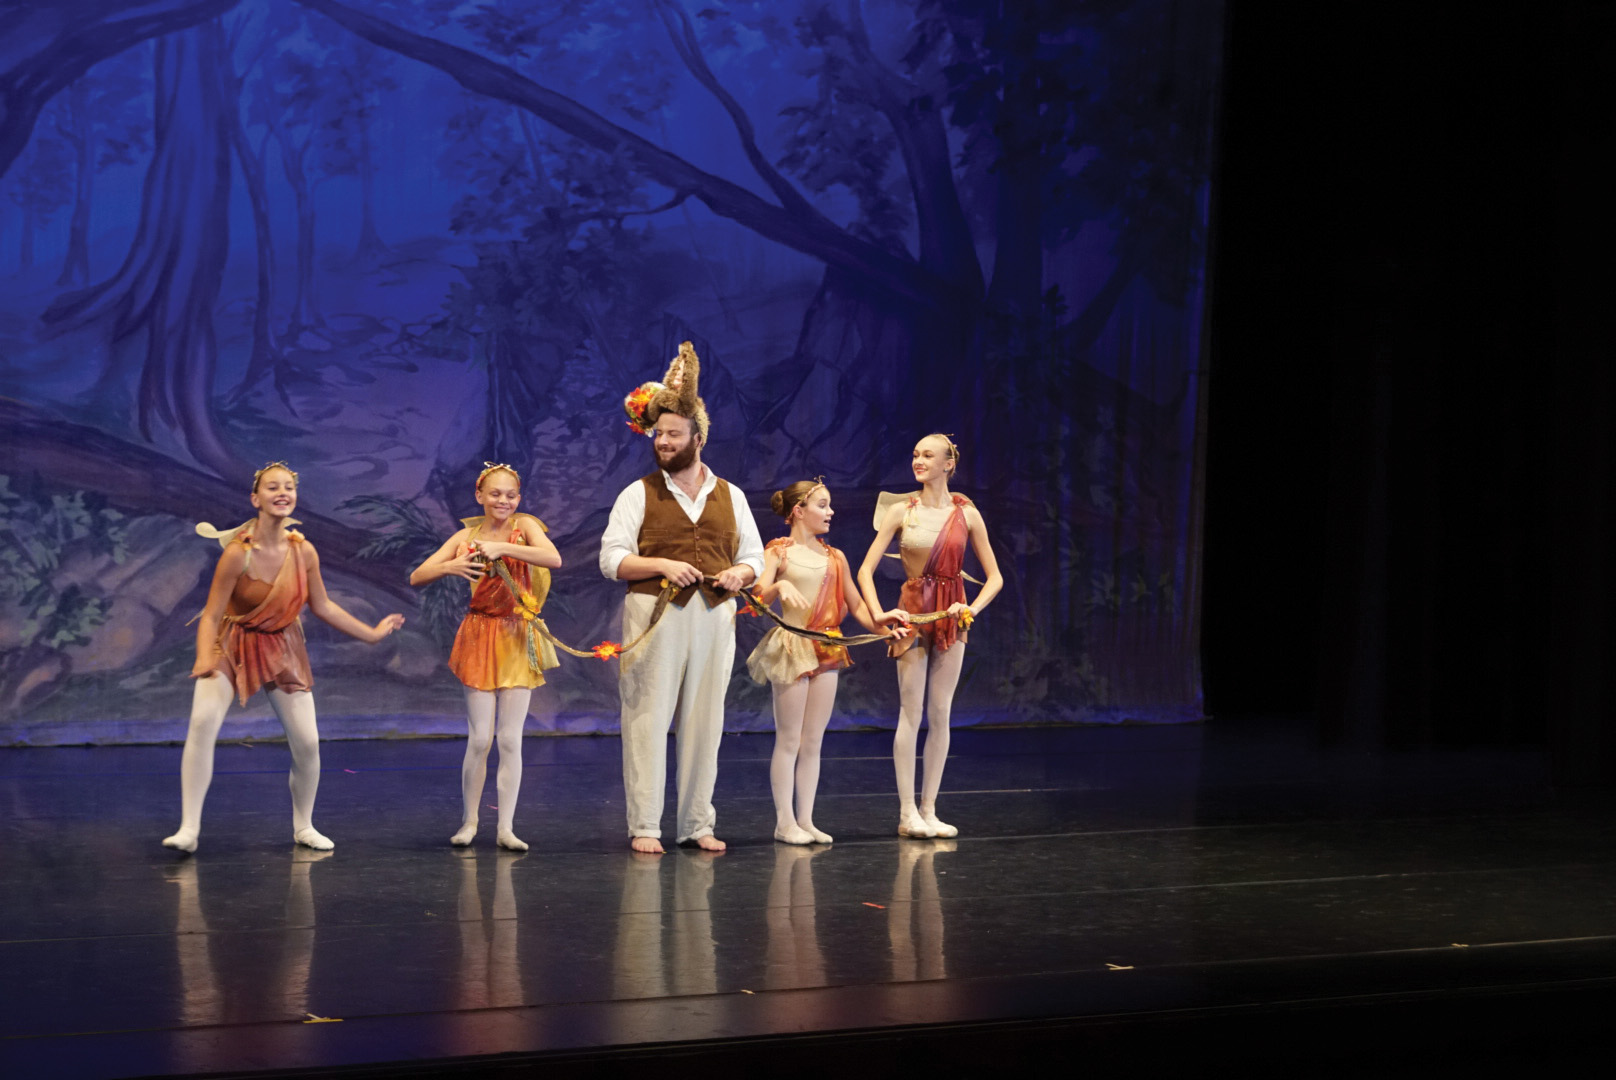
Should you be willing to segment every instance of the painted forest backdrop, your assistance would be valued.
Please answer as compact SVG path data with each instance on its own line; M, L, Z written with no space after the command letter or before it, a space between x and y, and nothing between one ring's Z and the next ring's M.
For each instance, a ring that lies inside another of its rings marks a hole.
M961 722L1199 719L1197 630L1207 197L1222 11L1202 0L484 0L58 0L0 5L0 743L144 741L183 735L195 615L219 549L191 525L245 520L251 470L278 457L302 471L300 516L339 601L364 619L404 610L407 628L371 649L307 619L324 733L341 736L462 730L461 693L443 663L466 595L458 578L415 592L406 572L474 509L471 482L485 458L523 468L525 508L545 519L565 557L547 612L553 630L579 644L616 636L620 588L599 578L594 556L612 497L650 467L649 445L621 423L620 397L693 339L714 424L706 461L748 492L766 538L781 531L766 504L775 487L823 473L841 510L830 539L859 561L879 490L910 490L909 447L928 430L951 431L965 456L956 486L984 510L1008 587L974 630L956 717ZM534 701L538 729L615 731L615 665L567 659ZM891 725L895 680L880 650L865 649L841 686L839 723ZM738 669L730 699L732 729L768 727L768 695ZM277 730L262 700L237 715L236 735ZM742 619L738 662L764 628Z

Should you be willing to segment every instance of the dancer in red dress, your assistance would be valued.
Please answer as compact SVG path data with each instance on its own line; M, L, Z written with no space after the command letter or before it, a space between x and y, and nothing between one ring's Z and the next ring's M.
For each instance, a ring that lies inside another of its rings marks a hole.
M947 757L952 699L962 666L969 624L1002 589L1001 577L982 516L968 499L948 491L948 483L958 466L959 450L946 435L932 434L918 441L912 454L912 471L923 488L913 495L895 500L878 515L876 536L859 571L858 583L871 610L882 611L874 584L874 572L896 533L907 577L897 606L905 613L948 612L948 617L914 627L919 633L889 646L889 655L897 657L900 693L900 714L894 742L894 757L900 806L899 836L955 837L959 830L936 817L936 802ZM985 572L985 580L974 601L967 602L962 567L967 540ZM915 794L916 745L923 712L929 729L924 752L922 791L917 805Z

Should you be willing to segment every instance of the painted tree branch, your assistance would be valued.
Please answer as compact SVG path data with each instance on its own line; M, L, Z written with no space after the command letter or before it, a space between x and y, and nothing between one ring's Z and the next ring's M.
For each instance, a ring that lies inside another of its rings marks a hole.
M731 118L749 162L786 209L817 219L824 219L788 180L773 167L757 145L755 129L747 112L721 83L706 62L687 12L670 0L652 0L673 46L690 73L720 104Z
M0 21L0 55L6 58L7 67L0 73L0 176L4 175L30 140L40 112L48 101L99 63L147 39L185 29L229 11L235 0L59 0L54 3L29 4Z
M222 479L181 463L157 451L91 427L63 421L31 405L0 396L0 460L16 461L24 472L35 473L63 489L84 490L105 496L109 504L130 514L165 513L187 520L224 516L233 524L252 515L247 500L248 474ZM297 514L326 564L367 582L412 605L419 599L406 585L402 566L358 558L358 551L376 538L373 533L304 509Z
M764 237L859 276L864 282L927 308L949 310L959 301L958 291L943 278L924 267L857 238L823 219L807 219L766 201L741 186L707 172L561 94L541 86L512 69L466 49L427 37L330 0L297 0L304 7L319 12L372 43L441 70L471 91L524 108L566 133L608 153L626 153L650 179L676 191L688 190L718 215L735 221Z

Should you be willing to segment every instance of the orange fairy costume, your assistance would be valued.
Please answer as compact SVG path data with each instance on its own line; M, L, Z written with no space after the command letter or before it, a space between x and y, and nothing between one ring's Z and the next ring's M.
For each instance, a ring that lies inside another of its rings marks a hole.
M297 531L287 530L288 552L273 582L266 582L251 575L252 536L249 528L242 528L228 542L246 548L245 566L235 585L222 618L218 640L220 659L216 669L230 680L243 704L266 683L286 693L311 690L313 680L299 615L308 598L305 538Z
M560 665L552 644L532 630L532 622L541 610L551 586L550 570L507 557L501 560L517 589L531 597L530 605L512 593L498 574L489 572L473 585L469 609L457 632L448 663L452 672L469 688L486 691L511 688L531 688L544 685L543 673L533 669L528 660L529 633L534 633L541 667L544 671ZM461 520L471 531L466 541L457 547L457 558L468 554L487 521L485 515ZM519 545L526 544L520 528L513 528L509 542ZM513 515L513 523L525 518L549 531L537 517L520 513Z
M953 509L935 535L917 523L914 513L920 502L920 495L910 497L900 537L900 548L912 551L931 549L920 576L908 578L902 587L898 603L899 609L915 614L943 611L955 603L965 601L965 588L962 573L964 555L969 535L969 527L964 511L972 502L962 495L952 494ZM930 647L945 651L954 644L959 635L958 619L950 617L912 627L918 634L889 646L889 656L899 656L923 637Z
M805 597L815 595L812 605L805 613L785 608L784 619L790 625L820 632L837 630L849 612L842 586L847 571L844 553L821 541L824 563L798 549L798 558L792 559L789 554L794 545L789 536L770 541L765 550L775 552L781 563L776 577L789 582ZM756 683L790 683L802 678L853 665L846 646L824 643L795 635L776 625L767 632L747 660L748 670Z

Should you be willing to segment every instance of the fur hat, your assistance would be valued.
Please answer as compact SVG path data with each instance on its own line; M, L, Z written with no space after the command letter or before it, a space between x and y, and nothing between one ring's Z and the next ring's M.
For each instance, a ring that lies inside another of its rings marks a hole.
M647 434L663 413L671 413L691 419L696 433L705 441L709 430L709 419L705 405L698 393L700 365L692 343L687 341L680 345L678 355L671 361L663 382L645 382L625 397L624 404L629 426L638 433Z

